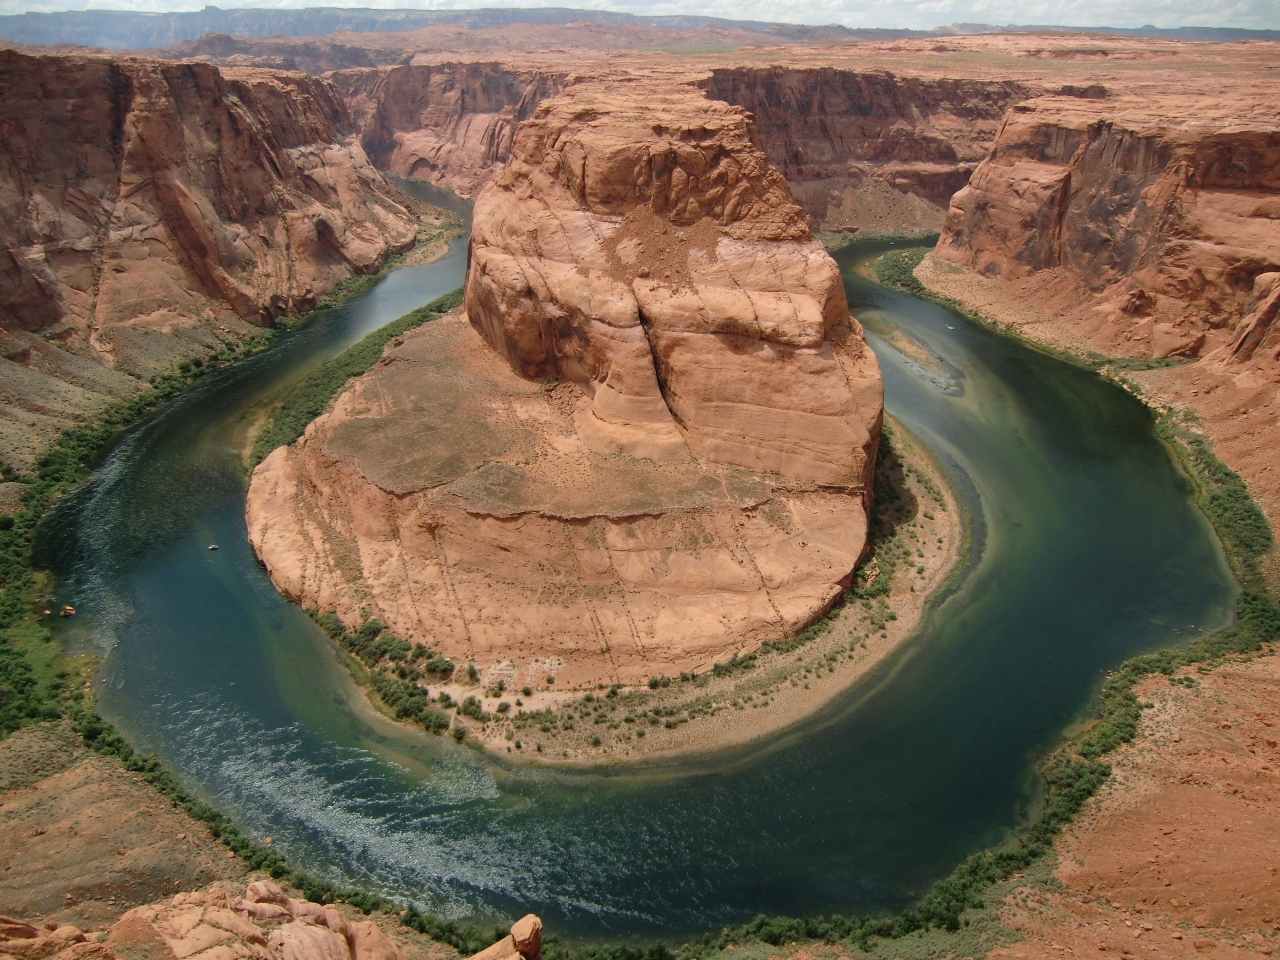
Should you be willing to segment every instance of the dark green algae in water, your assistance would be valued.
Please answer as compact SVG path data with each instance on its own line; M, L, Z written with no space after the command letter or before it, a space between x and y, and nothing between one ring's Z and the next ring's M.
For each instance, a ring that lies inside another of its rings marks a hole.
M41 537L42 557L61 577L57 600L78 607L76 642L111 650L102 665L101 709L140 749L156 752L191 788L233 815L252 834L268 836L298 867L392 895L443 915L501 919L535 910L559 935L681 936L763 914L891 911L909 903L966 854L1007 837L1033 801L1033 761L1089 703L1102 672L1138 652L1183 641L1229 622L1236 588L1211 531L1141 404L1095 375L1046 356L935 305L871 284L851 269L887 246L855 245L839 252L853 311L863 318L883 369L888 410L936 452L971 512L972 562L926 619L918 637L836 704L805 723L750 749L673 762L581 772L524 768L395 725L368 708L330 644L300 611L277 594L247 547L243 517L244 481L234 448L244 410L359 334L459 285L461 242L447 261L403 270L251 360L215 374L125 435L89 483L52 513Z

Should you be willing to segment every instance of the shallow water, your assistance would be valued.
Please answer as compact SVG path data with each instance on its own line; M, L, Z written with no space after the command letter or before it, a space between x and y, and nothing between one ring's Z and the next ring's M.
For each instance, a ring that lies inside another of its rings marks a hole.
M326 639L273 588L247 546L243 515L244 481L237 459L248 411L302 372L363 334L461 283L463 240L443 262L395 272L369 293L231 368L215 372L122 437L89 483L58 507L43 527L40 555L61 576L57 599L83 611L63 628L68 643L102 650L101 709L143 750L154 751L192 788L308 870L363 884L452 917L503 918L534 910L560 935L663 935L672 938L760 913L868 912L902 907L968 852L1001 839L1027 809L1033 759L1085 708L1102 672L1136 652L1186 639L1229 620L1235 588L1210 529L1191 503L1189 487L1155 437L1148 412L1123 391L940 308L864 281L850 268L883 249L865 246L841 252L851 304L866 323L884 371L888 409L938 453L973 514L972 564L913 641L854 690L810 721L749 749L639 768L570 772L515 767L389 722L368 708Z

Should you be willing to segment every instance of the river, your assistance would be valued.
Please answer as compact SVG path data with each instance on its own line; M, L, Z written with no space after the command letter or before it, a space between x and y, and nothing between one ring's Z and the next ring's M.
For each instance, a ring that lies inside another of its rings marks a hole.
M1138 651L1180 642L1230 621L1236 589L1220 550L1143 406L1115 386L938 307L866 281L855 270L886 248L864 245L839 254L853 310L865 320L885 377L887 409L937 453L970 509L974 547L968 569L910 642L865 681L811 720L749 749L634 768L561 771L523 767L393 724L370 709L328 642L301 612L278 595L248 548L243 512L245 478L238 458L252 411L302 373L378 326L461 284L465 240L441 261L394 272L365 295L274 341L266 351L214 373L119 437L88 482L51 512L39 536L40 558L59 575L56 600L82 612L58 627L67 646L103 653L98 682L100 708L142 751L153 751L191 788L310 872L370 887L447 916L501 919L536 910L554 933L579 938L608 935L677 937L765 913L882 912L908 904L965 854L1006 837L1035 800L1034 761L1088 705L1102 673Z

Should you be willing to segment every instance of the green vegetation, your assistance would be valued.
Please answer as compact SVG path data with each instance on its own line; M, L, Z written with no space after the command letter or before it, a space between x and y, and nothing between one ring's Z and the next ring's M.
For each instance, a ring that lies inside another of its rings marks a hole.
M29 565L29 550L38 523L55 502L85 477L95 457L122 429L170 399L204 375L264 346L271 338L265 334L234 346L227 344L200 364L184 363L178 372L151 377L149 391L108 408L93 423L64 431L52 447L36 464L33 475L20 475L7 466L0 473L0 479L25 484L20 510L13 516L5 515L0 523L0 737L6 736L27 722L58 718L67 705L82 701L81 682L85 668L64 658L48 631L36 620L36 608L45 579Z
M390 254L380 270L369 274L355 274L337 283L331 291L317 302L315 308L305 313L278 319L277 324L286 329L297 329L311 322L319 312L338 306L367 292L379 281L395 270L405 265L406 258L416 250L430 244L457 236L463 229L461 219L455 214L450 214L441 226L431 229L421 229L416 236L414 246L406 250Z
M939 240L940 234L935 233L909 234L898 233L873 235L849 233L843 233L836 239L824 245L827 252L834 253L840 251L856 244L887 243L897 243L918 245L931 250Z
M300 437L309 423L322 413L331 401L350 379L366 372L379 360L387 342L453 309L462 303L462 290L458 289L415 310L373 332L338 356L324 363L290 390L278 404L271 419L259 433L253 444L250 467L256 466L276 448L290 444Z
M912 249L889 251L873 262L871 270L876 279L883 284L896 288L917 297L927 297L928 291L914 275L914 271L933 247L917 247Z
M391 633L377 620L367 619L356 632L349 632L333 612L321 616L312 609L309 614L328 636L363 665L363 669L352 669L358 681L365 681L397 720L418 724L427 732L439 734L450 728L450 720L441 710L431 706L430 692L418 682L429 678L448 679L454 673L454 664L423 645L413 645ZM447 708L452 702L443 694L439 703Z

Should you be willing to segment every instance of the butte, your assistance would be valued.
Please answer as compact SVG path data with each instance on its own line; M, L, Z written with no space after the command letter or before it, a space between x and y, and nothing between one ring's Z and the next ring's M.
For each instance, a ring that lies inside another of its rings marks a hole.
M866 545L870 485L882 416L882 385L876 361L849 311L838 268L811 232L808 219L763 153L750 113L679 85L584 83L544 102L516 133L511 158L476 198L463 314L434 321L392 343L377 366L346 389L295 445L277 450L254 471L247 508L251 541L278 588L304 606L335 612L350 626L375 617L397 634L517 686L557 674L557 685L638 684L652 676L699 670L800 630L824 612L847 585Z

